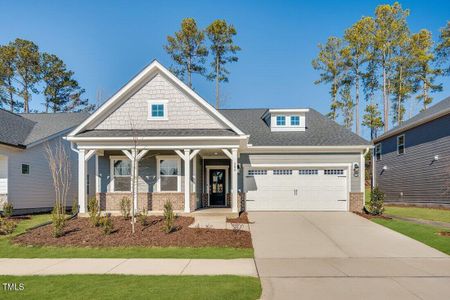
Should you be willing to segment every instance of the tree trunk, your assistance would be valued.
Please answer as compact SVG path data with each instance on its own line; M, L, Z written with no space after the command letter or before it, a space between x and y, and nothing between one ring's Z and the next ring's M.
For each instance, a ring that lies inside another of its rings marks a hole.
M8 84L9 88L8 88L10 100L10 111L13 112L14 112L14 99L13 95L12 88L11 89L12 85L11 78L8 78Z
M398 99L397 116L397 121L398 125L401 125L402 122L401 113L402 93L402 67L400 67L399 80L399 84Z
M217 57L216 60L216 109L219 109L220 104L219 87L219 57Z
M386 69L384 65L383 68L383 98L384 122L384 132L388 131L388 125L389 121L388 114L388 102L387 95L386 76Z
M359 75L360 74L356 73L355 82L355 110L356 134L359 135L360 135L360 122L359 103Z
M192 84L191 71L191 58L189 58L188 61L187 74L188 72L188 84L190 88L192 88Z

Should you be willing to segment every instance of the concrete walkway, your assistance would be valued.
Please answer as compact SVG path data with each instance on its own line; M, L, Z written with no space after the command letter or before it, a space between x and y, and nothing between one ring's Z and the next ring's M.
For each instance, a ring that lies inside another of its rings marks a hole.
M253 259L232 259L228 260L222 259L77 259L72 258L68 259L0 259L0 275L55 275L78 274L115 274L138 275L228 275L251 276L256 277L257 273Z
M254 212L249 214L250 221L254 222L250 227L255 253L255 260L262 284L263 290L262 299L418 299L449 299L450 291L450 257L419 242L351 213L321 212Z

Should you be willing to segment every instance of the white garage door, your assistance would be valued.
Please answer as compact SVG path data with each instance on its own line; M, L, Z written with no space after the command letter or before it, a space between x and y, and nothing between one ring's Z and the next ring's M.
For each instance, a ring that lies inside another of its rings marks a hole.
M296 168L291 169L285 168L280 169L258 168L249 168L245 170L244 179L244 186L246 194L246 200L247 210L251 211L260 210L280 210L343 211L347 211L348 186L347 169L343 168L334 167L332 168Z

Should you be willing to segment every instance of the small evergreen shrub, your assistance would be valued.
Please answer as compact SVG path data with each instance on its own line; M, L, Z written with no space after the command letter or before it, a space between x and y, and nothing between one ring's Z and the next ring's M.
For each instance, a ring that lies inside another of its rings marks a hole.
M120 207L121 213L124 219L126 220L130 219L131 215L131 202L130 198L126 197L123 197L120 202Z
M377 187L375 187L372 192L371 195L370 199L368 203L368 211L373 215L381 215L384 211L384 202L385 194Z
M145 208L139 213L138 218L139 221L142 226L147 226L148 224L147 216L148 214L148 210L149 209Z
M99 224L100 218L100 212L99 205L98 201L96 197L91 197L88 202L88 207L89 217L92 225L96 227L97 227L101 224Z
M15 222L6 218L0 217L0 235L8 235L12 233L13 233L16 226Z
M103 232L105 235L109 235L113 232L114 228L113 222L110 214L109 213L104 216L100 218L99 223L102 228Z
M61 208L60 205L56 204L52 211L52 218L53 232L53 236L57 238L63 236L64 234L64 228L66 224L65 213L64 209Z
M6 218L10 218L12 216L13 212L13 205L11 203L5 202L3 206L3 213Z
M76 198L74 198L72 204L71 212L73 216L74 215L78 214L79 210L78 201Z
M164 205L164 220L163 229L165 233L169 233L173 231L174 227L175 216L173 212L173 209L172 204L170 201L166 201Z

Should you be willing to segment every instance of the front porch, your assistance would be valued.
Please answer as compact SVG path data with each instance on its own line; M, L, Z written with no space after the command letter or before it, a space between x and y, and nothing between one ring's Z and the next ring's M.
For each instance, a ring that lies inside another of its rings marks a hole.
M79 157L79 206L81 215L87 215L87 207L88 195L95 195L99 202L101 211L111 213L115 215L120 213L120 203L123 198L127 198L131 200L136 213L146 209L150 215L162 214L165 202L170 201L175 212L180 215L222 215L228 217L237 217L240 211L244 210L243 195L238 192L237 184L238 168L238 153L237 148L229 148L177 149L141 149L114 149L110 147L102 149L85 149L81 147L78 151ZM88 190L93 188L86 185L89 176L95 177L95 194ZM88 174L87 165L91 159L95 161L95 174Z

